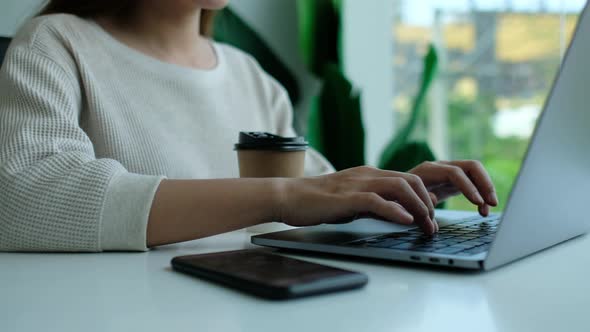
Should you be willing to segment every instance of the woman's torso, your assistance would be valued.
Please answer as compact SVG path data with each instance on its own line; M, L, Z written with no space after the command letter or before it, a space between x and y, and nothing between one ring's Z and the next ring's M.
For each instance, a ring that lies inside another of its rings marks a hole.
M277 121L272 102L283 92L277 84L265 74L249 56L229 46L214 44L218 60L217 66L210 70L197 70L162 62L130 48L116 40L94 22L69 15L51 15L42 22L48 31L64 49L54 51L65 57L64 70L73 72L76 80L73 84L79 91L79 124L92 142L97 158L109 158L119 161L128 171L143 174L164 175L170 178L211 178L238 177L236 153L232 150L239 131L277 131Z

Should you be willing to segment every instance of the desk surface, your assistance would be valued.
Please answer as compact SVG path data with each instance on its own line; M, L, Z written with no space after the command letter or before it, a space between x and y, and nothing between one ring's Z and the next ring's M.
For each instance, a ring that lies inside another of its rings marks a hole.
M310 256L294 256L318 262L365 272L371 280L364 289L284 302L265 301L174 272L169 263L173 256L250 247L248 232L236 232L183 244L167 246L145 253L59 254L0 254L0 331L102 331L275 331L479 331L590 331L590 236L584 236L491 272L483 273L445 271L385 262L369 262L352 259L329 259Z

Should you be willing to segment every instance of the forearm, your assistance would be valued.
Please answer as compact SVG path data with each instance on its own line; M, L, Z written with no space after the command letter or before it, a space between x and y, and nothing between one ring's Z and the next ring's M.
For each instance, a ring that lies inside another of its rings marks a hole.
M278 214L278 206L282 184L280 179L226 179L204 180L163 180L158 189L151 208L147 231L147 243L148 247L191 240L231 231L258 224L272 221Z

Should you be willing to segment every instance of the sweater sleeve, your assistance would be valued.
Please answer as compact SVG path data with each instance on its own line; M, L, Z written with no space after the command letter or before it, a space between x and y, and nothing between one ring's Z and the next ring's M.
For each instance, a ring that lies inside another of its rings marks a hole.
M277 134L283 136L289 137L298 136L293 127L293 109L286 91L278 82L271 78L274 86L273 106L271 107L275 110L277 127ZM307 151L305 165L305 176L314 176L327 174L335 172L334 168L326 158L313 148L311 148Z
M28 47L16 47L9 50L0 74L0 251L65 251L146 250L146 232L148 215L155 192L162 178L129 173L119 162L111 159L96 159L92 142L78 123L82 110L82 92L75 72L69 71L42 53Z

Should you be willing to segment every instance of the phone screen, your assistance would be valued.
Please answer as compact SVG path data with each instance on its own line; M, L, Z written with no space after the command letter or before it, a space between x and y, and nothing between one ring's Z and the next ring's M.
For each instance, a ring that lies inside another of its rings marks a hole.
M175 268L183 272L223 283L244 290L256 292L248 288L248 283L258 286L262 285L275 289L288 289L291 293L306 289L314 292L359 287L367 283L367 278L364 274L273 254L262 250L240 250L236 251L185 256L175 258L172 263ZM293 297L301 294L289 294ZM305 285L316 285L311 287Z
M325 278L328 278L351 273L348 271L273 254L261 251L253 250L241 250L237 251L206 254L193 256L193 258L187 257L186 262L207 270L215 271L245 279L273 285L279 287L283 287L299 283L304 283Z

